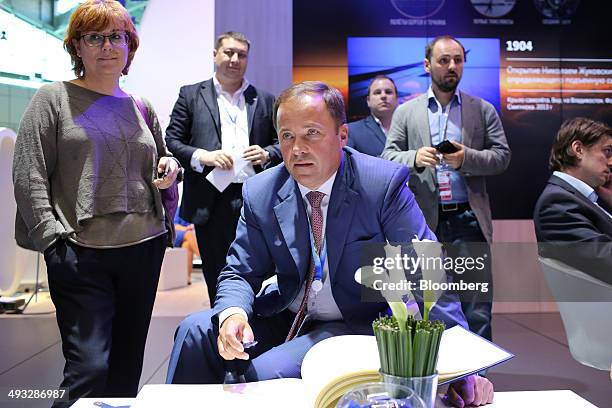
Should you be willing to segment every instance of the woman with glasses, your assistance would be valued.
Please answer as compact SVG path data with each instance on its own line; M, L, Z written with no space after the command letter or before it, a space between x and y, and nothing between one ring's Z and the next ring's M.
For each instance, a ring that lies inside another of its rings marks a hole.
M137 392L142 366L145 343L168 233L165 225L160 190L170 187L180 170L179 163L167 154L155 113L149 103L139 106L119 85L120 76L127 73L139 43L135 28L126 10L115 0L88 0L79 6L71 16L63 44L71 57L76 79L42 86L32 99L22 119L15 148L13 174L17 207L16 238L20 245L43 252L47 267L50 292L55 306L65 360L63 386L68 388L68 401L56 401L54 407L70 406L79 397L123 396L132 398Z

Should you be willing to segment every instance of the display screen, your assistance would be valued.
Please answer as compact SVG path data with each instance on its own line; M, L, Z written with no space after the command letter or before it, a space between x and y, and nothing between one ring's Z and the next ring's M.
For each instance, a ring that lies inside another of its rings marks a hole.
M346 98L349 121L357 120L368 114L365 98L369 81L376 75L384 74L393 78L397 86L401 103L427 91L431 81L423 66L425 44L438 35L451 35L459 39L466 49L466 62L459 90L482 98L493 104L500 115L512 152L512 160L509 169L501 175L486 178L494 219L531 219L535 202L549 176L548 158L553 137L563 121L580 115L612 124L612 45L608 18L602 2L571 0L499 0L495 1L469 0L316 0L306 2L294 1L294 82L305 80L321 80L339 88Z

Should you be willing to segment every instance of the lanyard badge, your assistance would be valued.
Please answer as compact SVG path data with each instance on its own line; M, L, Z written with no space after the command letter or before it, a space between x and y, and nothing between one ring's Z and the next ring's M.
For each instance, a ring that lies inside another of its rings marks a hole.
M323 285L322 280L323 271L323 267L326 261L327 252L326 245L326 240L324 237L321 247L320 253L317 253L315 246L315 241L309 218L308 223L310 236L311 250L312 260L314 265L315 271L315 276L313 281L311 285L311 289L314 294L318 293L322 289Z

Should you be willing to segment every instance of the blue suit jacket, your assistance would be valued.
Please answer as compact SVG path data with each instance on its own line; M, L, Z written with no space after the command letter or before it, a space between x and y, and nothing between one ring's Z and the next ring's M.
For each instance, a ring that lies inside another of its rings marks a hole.
M392 242L410 242L416 235L421 239L437 239L428 227L412 193L407 186L408 172L406 167L362 154L345 147L343 160L334 182L327 214L326 235L330 276L334 298L345 320L355 333L372 334L371 322L388 308L385 302L372 303L361 301L362 288L354 279L355 271L359 268L364 244ZM226 266L220 274L214 310L218 313L231 306L241 307L250 317L255 313L266 316L277 313L287 308L297 295L307 275L310 261L310 246L306 210L297 184L282 164L248 179L243 188L244 202L235 240L229 249ZM451 326L461 322L465 327L465 319L456 298L447 296L442 298L431 314L431 319L441 319ZM277 284L255 303L255 295L260 289L262 281L274 273L278 276Z
M348 134L348 145L358 151L369 155L379 157L384 149L386 141L386 136L371 114L364 119L354 122L348 124L349 133Z

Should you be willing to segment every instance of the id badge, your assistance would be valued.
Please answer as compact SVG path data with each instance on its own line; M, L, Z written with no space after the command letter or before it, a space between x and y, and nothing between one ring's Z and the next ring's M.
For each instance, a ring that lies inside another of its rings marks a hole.
M448 201L452 200L452 192L450 188L451 187L447 188L440 188L439 192L440 194L440 200L443 201Z
M437 177L438 185L440 189L446 189L446 188L450 189L451 185L450 178L450 172L448 171L437 171Z

